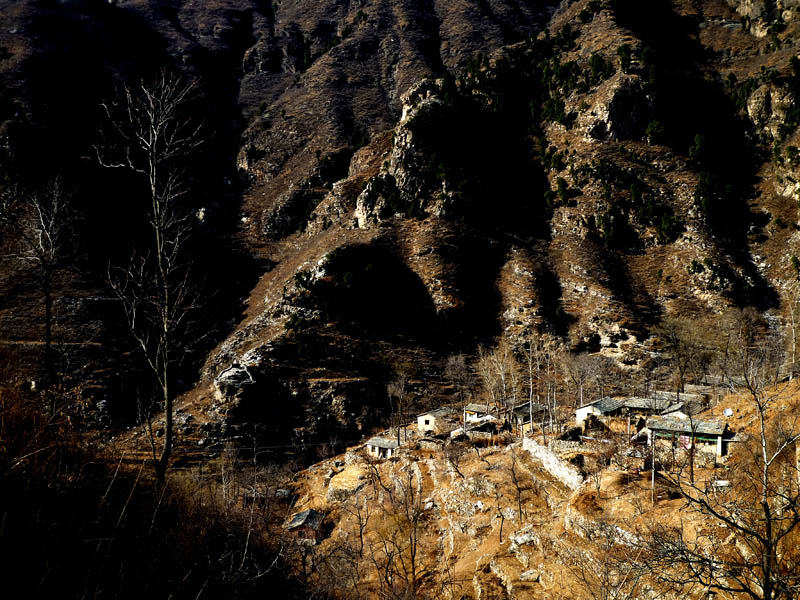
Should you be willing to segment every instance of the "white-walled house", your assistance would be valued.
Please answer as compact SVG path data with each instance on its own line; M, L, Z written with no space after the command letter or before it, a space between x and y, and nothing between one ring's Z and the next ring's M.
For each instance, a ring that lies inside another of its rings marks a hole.
M390 458L396 455L399 443L395 440L379 436L375 436L367 441L365 445L369 454L377 458Z
M493 412L490 408L488 404L476 403L469 403L464 408L464 423L475 422Z
M582 425L590 415L600 418L621 414L621 410L624 403L624 399L614 399L607 396L584 405L576 410L576 425Z
M446 433L453 430L457 425L457 415L455 410L449 407L441 407L418 415L417 420L417 428L420 433Z
M534 424L541 421L546 418L548 411L547 406L534 402L526 402L513 408L510 414L512 424L520 434L526 433L532 429Z
M700 451L713 452L718 456L724 456L727 452L727 442L734 437L727 429L727 423L715 421L704 421L671 417L655 416L647 419L648 442L651 446L655 440L667 440L675 444L681 445L687 448L694 446Z

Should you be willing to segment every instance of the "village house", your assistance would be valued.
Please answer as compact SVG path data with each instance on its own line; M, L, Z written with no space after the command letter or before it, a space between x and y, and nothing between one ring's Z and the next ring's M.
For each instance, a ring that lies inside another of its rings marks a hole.
M591 416L601 419L621 415L624 403L624 399L615 399L608 397L603 397L576 409L576 425L582 425Z
M671 416L655 416L647 419L648 444L652 445L655 440L667 440L672 444L677 444L685 448L689 448L694 445L699 451L714 452L719 458L727 453L727 445L734 437L732 433L728 431L727 424L716 421L704 421L675 418Z
M501 430L501 424L494 415L484 415L476 419L469 421L462 426L454 430L450 434L451 439L463 435L472 440L489 440Z
M679 392L662 390L654 391L652 392L652 396L657 399L667 401L672 404L680 402L688 402L707 403L708 401L709 394L689 391L690 389L694 389L700 386L691 386L688 384L683 387L687 391Z
M628 418L628 431L633 426L636 431L645 425L644 418L652 416L667 415L689 418L705 409L705 405L698 400L675 402L654 393L653 397L603 398L587 404L576 410L576 424L583 425L591 416L607 424L610 419L617 418Z
M390 458L396 455L398 447L401 445L395 440L380 436L375 436L367 441L365 445L370 455L380 459Z
M653 416L663 414L663 411L672 404L667 400L656 398L634 397L629 397L624 399L623 404L624 409L622 414L627 414L632 417L637 416Z
M487 404L473 403L469 403L464 407L463 416L464 423L474 422L494 412L489 407L488 402Z
M534 402L532 403L527 402L511 409L511 425L518 433L518 435L523 435L531 430L536 423L541 423L546 417L548 411L546 406ZM533 420L531 423L531 416Z
M683 401L672 404L661 412L661 416L668 416L683 419L689 419L704 411L707 408L704 402L693 400L688 401Z
M417 428L419 432L438 434L448 433L457 427L457 420L456 411L449 407L443 407L417 415Z
M294 514L284 527L291 536L304 540L309 540L315 543L321 539L321 527L324 518L324 514L313 509L309 509Z

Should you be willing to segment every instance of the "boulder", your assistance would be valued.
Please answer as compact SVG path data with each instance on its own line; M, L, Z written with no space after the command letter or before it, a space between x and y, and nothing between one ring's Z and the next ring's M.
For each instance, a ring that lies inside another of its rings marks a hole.
M254 379L248 370L246 366L234 364L221 372L214 380L215 395L218 400L237 395L244 388L254 383Z

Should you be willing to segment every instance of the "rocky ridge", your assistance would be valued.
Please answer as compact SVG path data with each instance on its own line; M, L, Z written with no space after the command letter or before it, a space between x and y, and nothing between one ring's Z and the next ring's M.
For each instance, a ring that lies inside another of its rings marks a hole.
M221 169L207 171L217 182L202 199L203 226L215 240L237 245L250 260L227 299L225 321L212 323L216 348L206 349L197 390L216 419L261 418L270 411L237 406L291 405L284 436L308 439L303 425L314 415L313 437L331 429L348 439L381 419L383 388L398 364L410 365L417 391L429 388L430 399L447 391L439 376L443 357L504 336L516 342L531 329L553 330L573 351L601 352L628 369L646 364L650 332L666 315L683 315L711 321L733 305L777 312L797 247L794 37L798 34L794 2L725 2L654 2L645 15L635 2L343 2L252 3L231 1L196 4L177 2L165 8L134 0L102 7L27 3L3 12L0 43L10 54L0 64L10 109L2 113L6 132L25 126L41 135L48 123L35 59L56 54L59 44L39 34L48 20L67 19L73 28L97 33L92 23L135 24L159 41L154 63L164 60L203 79L219 109ZM145 70L119 50L103 64L88 63L104 80L134 77ZM49 128L71 157L83 155L87 145L63 128ZM92 104L110 89L93 87L52 118ZM35 328L38 316L18 311L6 320L20 335ZM63 305L64 332L86 317ZM96 266L92 285L101 288L105 257ZM111 47L116 41L102 36L91 41ZM247 368L247 382L232 376Z

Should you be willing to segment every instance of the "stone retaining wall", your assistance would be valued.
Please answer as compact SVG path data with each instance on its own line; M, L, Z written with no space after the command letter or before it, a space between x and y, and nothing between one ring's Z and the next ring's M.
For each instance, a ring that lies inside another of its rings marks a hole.
M562 483L572 490L578 489L583 482L583 478L578 470L574 467L561 459L551 450L539 444L532 439L527 437L523 439L522 445L523 449L528 451L533 457L541 462L545 470Z

